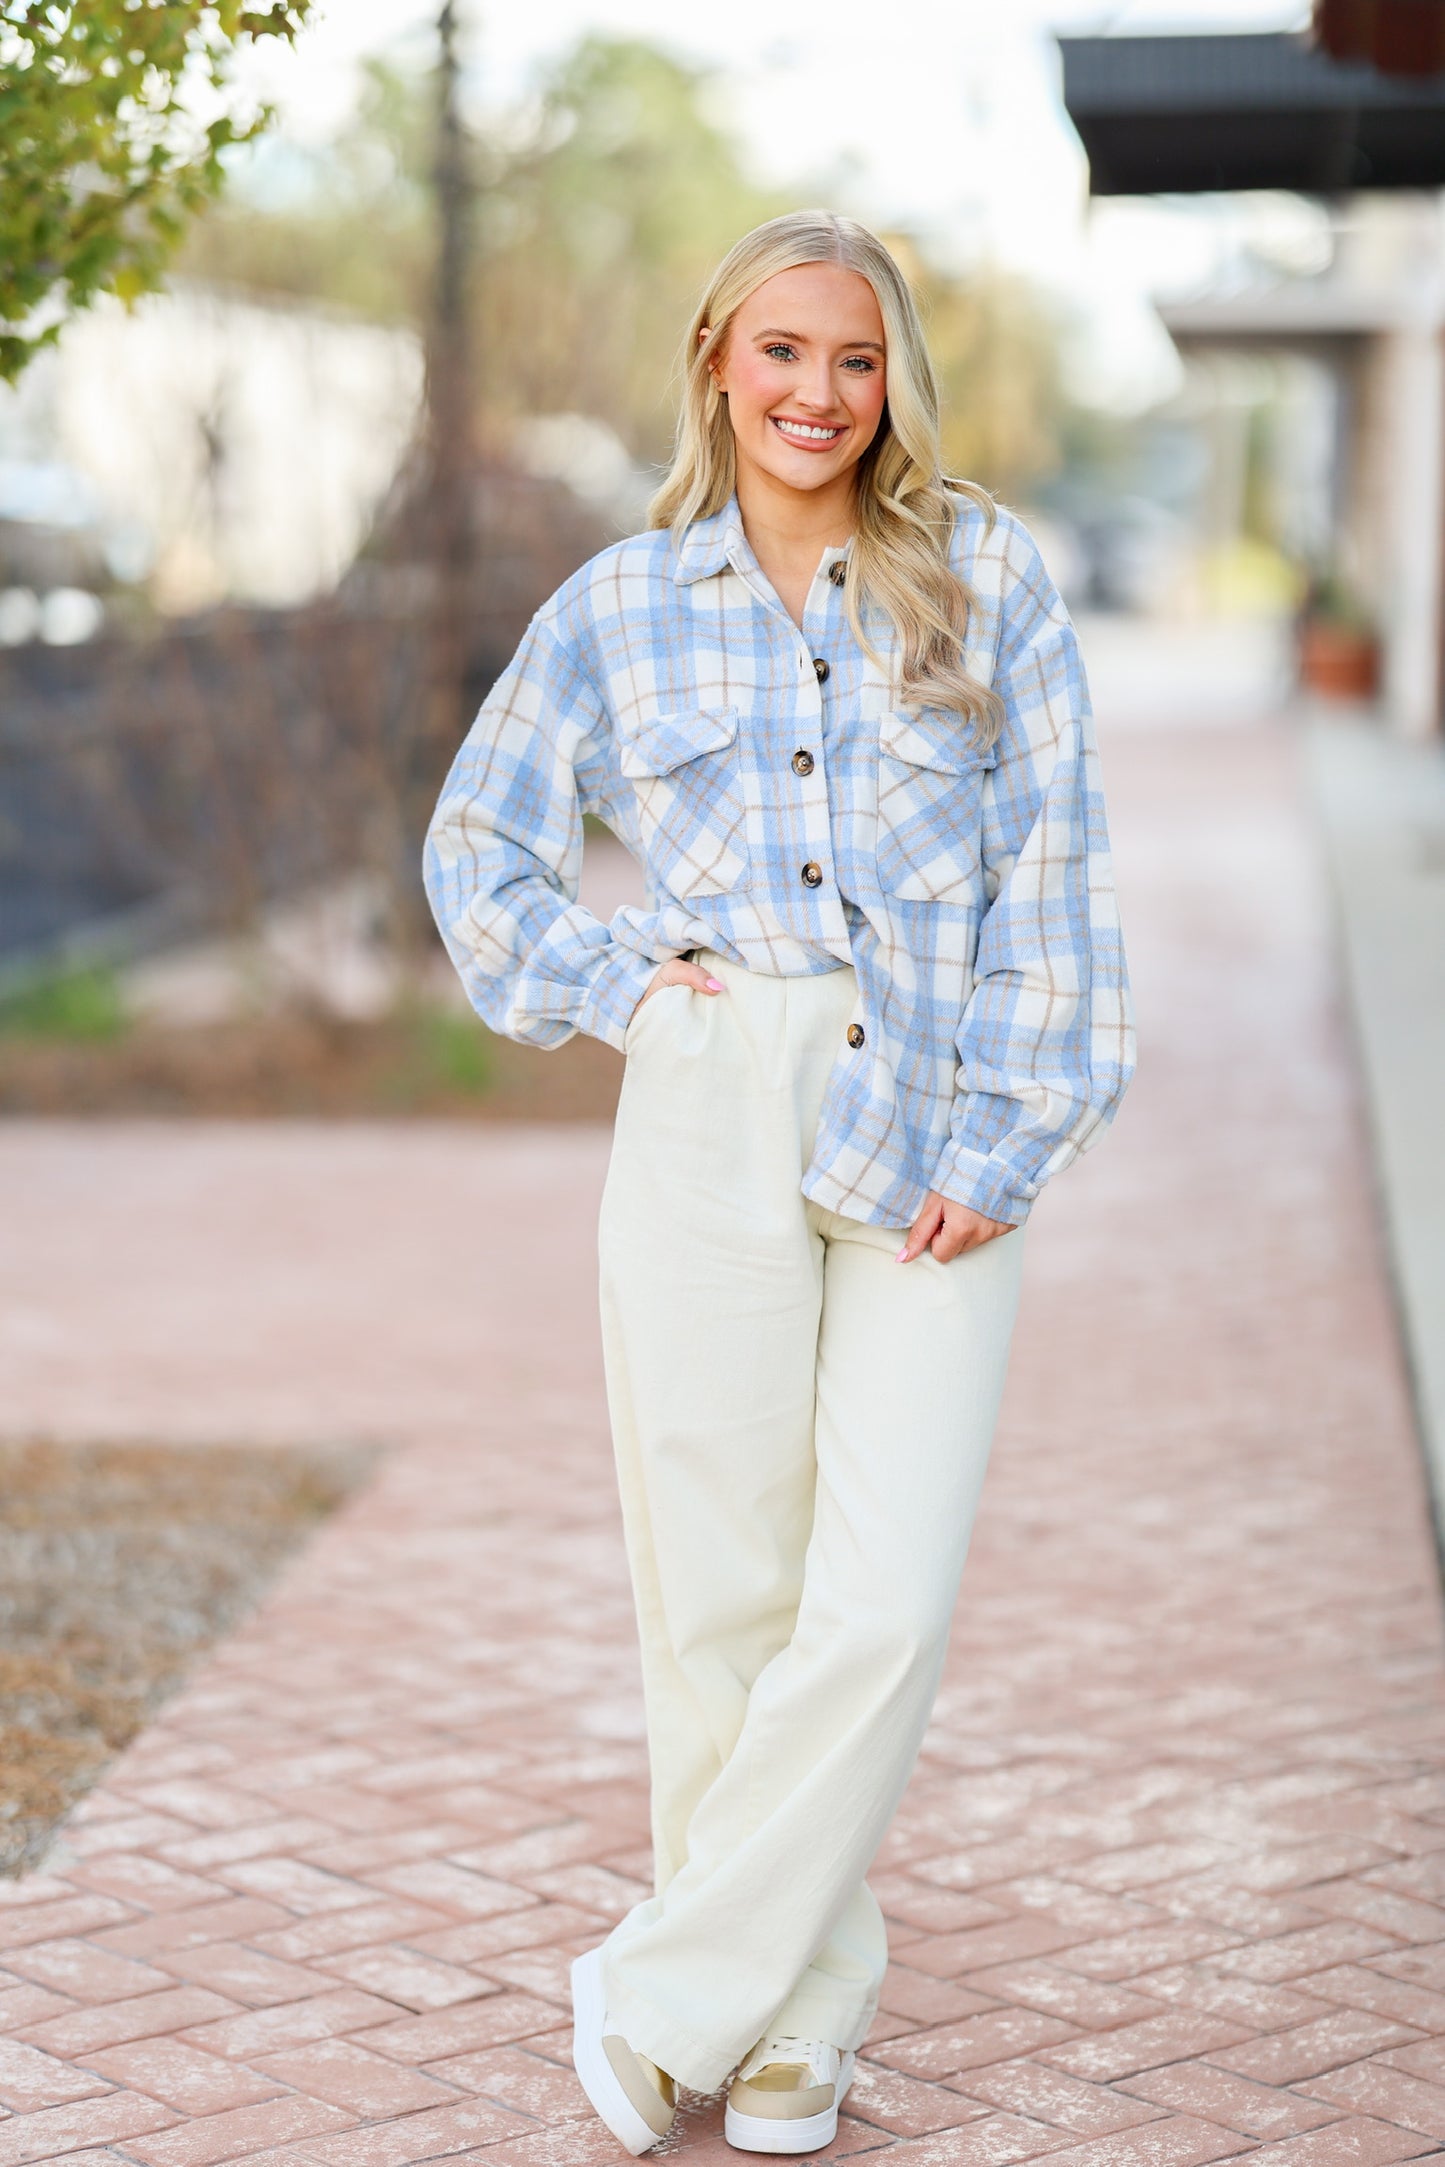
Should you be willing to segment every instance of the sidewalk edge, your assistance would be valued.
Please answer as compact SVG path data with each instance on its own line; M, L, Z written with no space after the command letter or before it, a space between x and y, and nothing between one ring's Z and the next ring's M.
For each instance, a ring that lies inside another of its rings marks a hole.
M1434 1514L1438 1554L1445 1571L1445 748L1391 738L1382 727L1354 716L1305 711L1302 735L1305 765L1332 889L1337 940L1362 1077L1395 1296Z

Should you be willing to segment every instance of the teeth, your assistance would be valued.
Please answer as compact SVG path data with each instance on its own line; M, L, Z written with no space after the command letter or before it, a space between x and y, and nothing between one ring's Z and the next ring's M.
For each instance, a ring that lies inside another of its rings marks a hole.
M784 433L800 437L818 440L832 440L841 432L836 428L801 425L788 421L775 418L775 424Z

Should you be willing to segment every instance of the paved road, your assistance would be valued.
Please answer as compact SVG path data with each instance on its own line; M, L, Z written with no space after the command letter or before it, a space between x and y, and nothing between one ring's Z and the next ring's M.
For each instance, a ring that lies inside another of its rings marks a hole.
M1037 1214L1013 1377L935 1725L878 1872L896 1963L833 2157L881 2151L900 2167L971 2167L1048 2157L1058 2167L1180 2167L1247 2154L1280 2167L1366 2167L1445 2151L1445 1684L1439 1592L1293 749L1279 730L1118 732L1106 747L1143 1026L1144 1068L1115 1134ZM473 2155L497 2167L598 2167L619 2157L567 2071L566 1960L636 1896L647 1871L638 1688L591 1318L591 1229L606 1139L590 1131L15 1126L0 1135L0 1342L6 1427L81 1435L389 1441L384 1470L93 1793L47 1870L0 1900L0 2167L74 2153L89 2167L393 2167ZM728 2159L716 2104L693 2104L671 2149L700 2164Z

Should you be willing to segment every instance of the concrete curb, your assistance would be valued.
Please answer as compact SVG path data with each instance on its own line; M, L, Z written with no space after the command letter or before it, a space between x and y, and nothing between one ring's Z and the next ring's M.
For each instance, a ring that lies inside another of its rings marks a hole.
M1360 716L1336 716L1309 712L1304 732L1307 769L1333 886L1339 937L1363 1075L1397 1302L1429 1477L1441 1559L1445 1562L1445 751L1439 746L1400 741Z

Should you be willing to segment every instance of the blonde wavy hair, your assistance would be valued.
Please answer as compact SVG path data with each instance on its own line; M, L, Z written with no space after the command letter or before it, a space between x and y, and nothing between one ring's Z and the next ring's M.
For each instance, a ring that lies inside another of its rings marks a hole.
M673 465L649 507L649 526L680 531L724 507L736 484L736 452L728 411L709 364L721 357L738 307L765 281L781 271L816 262L837 263L865 277L877 298L885 329L887 396L877 435L856 466L855 527L844 588L851 629L876 666L885 667L870 627L880 616L891 625L896 643L896 697L907 706L940 706L966 717L984 745L997 737L1002 712L996 695L967 674L963 656L973 597L948 560L955 515L949 489L970 499L992 520L994 501L979 485L945 478L941 465L938 388L913 295L895 259L881 241L859 222L822 210L803 210L772 219L740 238L713 273L687 332L680 358L681 407Z

